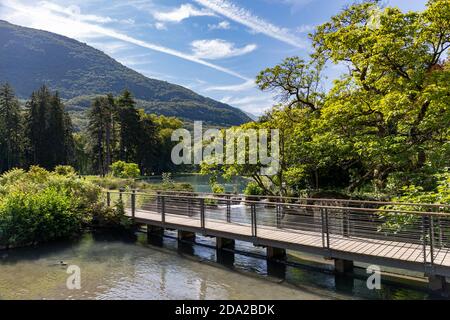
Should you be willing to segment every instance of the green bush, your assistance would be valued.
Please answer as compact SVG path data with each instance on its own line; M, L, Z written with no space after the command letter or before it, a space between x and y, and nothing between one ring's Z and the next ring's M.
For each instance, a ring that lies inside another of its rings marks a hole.
M225 193L225 189L224 186L218 183L214 183L211 187L212 188L212 192L215 194L223 194Z
M401 211L430 211L429 207L422 206L421 204L450 204L450 173L445 172L440 174L436 174L433 178L437 181L437 186L431 191L424 190L424 188L420 186L410 185L402 188L402 195L391 199L394 202L416 204L418 205L391 205L383 207L382 209L396 210ZM379 214L387 220L380 229L380 231L392 232L396 233L401 231L408 230L413 224L418 222L419 216L408 214L397 214L383 211Z
M139 167L137 164L133 163L127 163L123 161L117 161L111 165L111 170L112 174L114 177L123 178L137 178L140 176L140 172Z
M249 182L246 187L244 191L244 194L248 196L259 196L264 194L264 192L262 188L255 182Z
M77 174L76 170L72 167L70 166L58 165L60 166L56 166L54 170L55 173L60 175L67 176L75 175Z
M101 201L101 188L94 184L83 179L79 179L76 175L72 175L71 170L67 168L53 172L37 167L33 167L27 172L16 169L10 171L0 176L0 247L14 247L21 246L58 239L70 237L80 232L84 226L90 223L94 214L102 214L105 209Z

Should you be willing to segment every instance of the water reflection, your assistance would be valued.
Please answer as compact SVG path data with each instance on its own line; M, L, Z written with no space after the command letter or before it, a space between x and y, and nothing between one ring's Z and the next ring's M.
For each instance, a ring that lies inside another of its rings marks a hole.
M427 292L384 283L381 291L371 291L367 289L364 277L336 276L330 272L325 272L313 263L307 264L303 259L289 255L287 263L269 262L262 258L265 252L264 248L237 241L234 247L219 251L215 249L215 239L199 236L195 239L199 244L177 241L175 231L169 231L164 238L156 236L148 238L146 234L137 234L137 236L107 235L99 233L85 235L78 241L46 245L35 248L18 249L0 253L0 299L347 299L351 298L388 299L429 299ZM67 268L56 264L60 261L80 266L82 273L82 290L70 291L65 286Z

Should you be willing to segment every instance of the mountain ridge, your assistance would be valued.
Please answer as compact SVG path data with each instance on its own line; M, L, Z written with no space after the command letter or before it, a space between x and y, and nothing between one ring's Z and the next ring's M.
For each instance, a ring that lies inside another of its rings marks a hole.
M45 83L52 90L58 91L63 99L70 101L83 100L79 97L111 93L116 95L121 93L125 88L131 91L137 100L143 101L140 105L146 112L178 117L189 121L200 120L213 124L229 126L238 125L252 120L242 110L198 94L191 90L179 85L160 80L149 78L127 67L101 51L77 40L46 31L19 26L0 19L0 37L3 43L0 42L0 82L9 82L14 88L19 98L28 98L30 94ZM86 107L69 104L69 107Z

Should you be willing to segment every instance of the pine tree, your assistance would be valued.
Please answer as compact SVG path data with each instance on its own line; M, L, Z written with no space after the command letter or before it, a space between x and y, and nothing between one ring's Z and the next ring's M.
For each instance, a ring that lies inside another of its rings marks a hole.
M5 84L0 87L0 172L2 172L21 165L23 154L23 123L19 103L14 94L12 87L8 84Z
M154 172L157 168L157 163L158 151L159 147L158 130L157 126L150 115L145 114L144 110L140 110L140 120L139 124L140 128L139 140L137 152L139 163L142 173L146 174L150 174Z
M60 99L58 94L52 95L47 87L43 86L42 88L32 94L30 100L27 104L28 112L26 119L26 131L28 140L27 165L39 165L48 169L52 169L58 165L73 164L74 143L73 138L73 130L70 118L66 112L63 104Z
M138 157L139 138L140 132L139 113L135 106L136 104L132 95L128 90L125 90L121 96L117 99L118 115L120 123L120 143L119 154L120 160L137 163Z

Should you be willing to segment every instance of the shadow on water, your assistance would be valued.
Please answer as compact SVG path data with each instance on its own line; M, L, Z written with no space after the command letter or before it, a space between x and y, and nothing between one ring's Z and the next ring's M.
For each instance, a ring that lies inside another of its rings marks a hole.
M366 284L367 276L362 268L351 274L335 275L330 266L296 255L289 254L285 261L266 261L265 256L265 249L248 243L238 241L232 246L217 251L215 247L215 239L197 235L195 242L189 241L178 241L176 231L166 231L164 237L139 233L135 235L108 232L85 233L80 239L0 252L0 281L7 285L6 290L12 297L25 298L33 297L31 289L21 295L14 294L17 286L35 286L33 293L38 297L53 298L72 296L72 292L61 291L60 282L55 282L56 277L65 283L65 270L51 269L51 264L61 260L82 265L92 283L86 292L73 298L133 298L156 299L251 298L276 298L280 297L296 299L425 299L439 299L409 282L395 283L382 279L382 290L369 290ZM30 281L21 283L16 280L22 278L21 272L36 272L32 275L24 274ZM15 269L16 276L4 276ZM39 278L40 283L34 284L33 278ZM188 294L193 290L194 296Z
M331 266L290 256L284 261L267 261L264 256L265 251L258 247L236 245L236 249L215 250L213 241L197 236L196 243L180 242L180 250L185 254L201 257L208 256L205 252L216 251L216 257L214 262L230 270L255 273L269 279L273 282L286 284L304 289L319 290L335 293L349 299L387 299L392 300L415 299L421 300L426 299L444 299L440 296L436 296L429 293L424 286L412 280L398 283L386 280L382 277L380 290L370 290L367 286L367 276L365 270L356 267L353 274L335 274Z
M0 264L16 264L22 261L29 261L38 260L50 256L64 256L69 251L75 252L80 251L80 245L82 245L85 249L94 243L108 243L120 239L121 242L131 244L136 243L137 238L136 234L128 232L123 232L111 230L99 230L95 232L86 233L76 238L70 239L66 239L49 243L44 243L34 246L24 247L6 250L0 250Z

